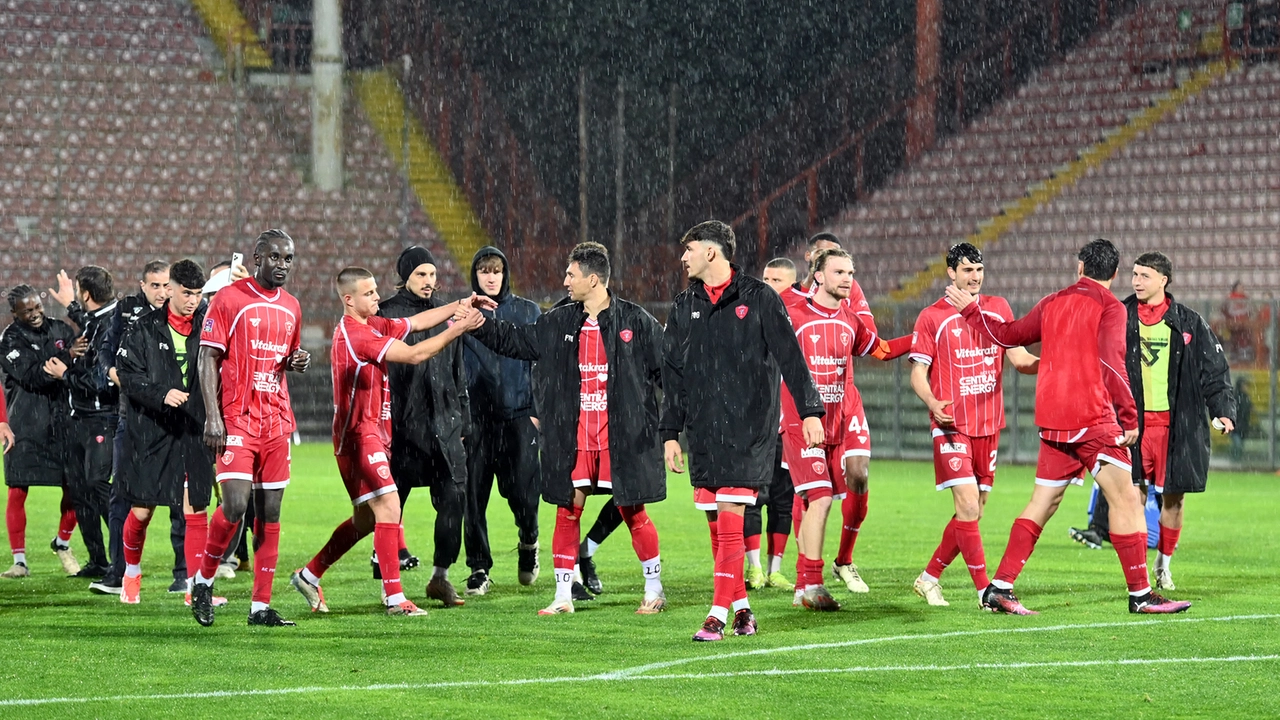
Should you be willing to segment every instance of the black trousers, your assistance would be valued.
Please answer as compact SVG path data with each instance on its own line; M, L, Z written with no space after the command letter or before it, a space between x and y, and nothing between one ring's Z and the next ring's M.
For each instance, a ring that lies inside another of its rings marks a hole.
M108 550L110 557L110 568L104 579L105 584L119 584L122 579L125 565L123 555L123 526L132 505L115 490L117 486L113 482L110 496L107 520L109 536ZM169 508L170 520L170 539L175 555L172 577L176 580L188 578L184 549L185 533L185 518L181 505ZM122 416L117 424L113 446L112 478L117 475L119 463L124 456L125 421Z
M474 571L491 571L493 562L488 535L487 510L495 476L499 494L506 499L513 514L521 544L531 545L538 541L538 508L542 484L539 456L540 436L528 416L506 421L497 421L474 418L472 434L466 440L468 471L466 496L465 537L468 566Z
M80 530L91 564L106 567L108 559L102 533L102 524L107 519L111 488L111 477L115 434L118 421L117 415L72 418L67 454L67 482Z
M777 458L770 486L759 494L756 504L746 506L744 518L744 538L762 534L762 506L767 505L769 509L767 532L771 533L790 534L792 530L792 514L794 498L794 486L788 470L781 467L782 449L781 434L777 442Z
M456 563L461 552L463 527L466 507L466 484L454 481L452 472L443 458L436 454L422 452L406 442L405 447L398 447L392 454L393 471L400 499L402 522L406 503L414 487L429 487L432 506L436 513L434 529L433 567L449 568Z

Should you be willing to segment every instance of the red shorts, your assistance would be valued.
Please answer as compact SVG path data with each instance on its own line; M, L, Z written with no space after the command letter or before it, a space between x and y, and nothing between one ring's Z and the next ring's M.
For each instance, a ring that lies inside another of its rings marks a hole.
M376 497L396 491L396 487L389 465L389 452L377 437L363 437L358 439L351 454L336 455L338 469L353 506L361 506Z
M1061 487L1071 484L1082 484L1083 473L1086 469L1096 477L1103 461L1116 466L1127 472L1131 472L1131 459L1128 448L1120 446L1124 433L1117 424L1082 429L1076 432L1042 430L1035 483L1042 486Z
M611 490L611 473L610 456L608 450L598 451L586 451L578 450L576 462L571 474L572 486L576 488L598 488L604 490Z
M717 502L724 502L748 505L755 505L759 490L749 488L733 487L718 487L716 488L694 488L694 503L696 509L706 511L714 511L718 509Z
M1141 439L1142 475L1155 489L1159 493L1163 492L1165 483L1168 448L1169 427L1147 425L1144 429Z
M240 431L229 428L225 450L216 463L216 478L219 483L231 480L251 481L253 489L283 489L289 485L291 452L289 435L284 435L273 438L259 438L235 433Z
M936 490L941 490L960 485L977 485L980 492L987 492L991 490L994 480L1000 432L987 436L972 437L955 430L934 428L932 432Z
M846 492L843 476L842 446L837 444L808 447L799 432L789 431L782 434L783 454L781 467L789 471L795 492L804 494L809 501Z

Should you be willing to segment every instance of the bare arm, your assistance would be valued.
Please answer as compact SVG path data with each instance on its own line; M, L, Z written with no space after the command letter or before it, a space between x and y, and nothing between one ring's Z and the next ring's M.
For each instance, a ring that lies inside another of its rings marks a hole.
M1016 371L1022 374L1037 374L1038 370L1039 357L1033 355L1020 346L1013 348L1006 349L1006 359Z
M954 416L947 412L947 408L951 405L952 401L940 401L934 395L930 386L929 377L930 365L920 362L913 362L910 380L912 388L929 410L934 420L941 426L950 426L954 424Z
M219 455L225 450L227 435L220 408L220 366L225 354L218 348L202 345L198 357L198 370L200 386L206 413L204 436L204 443Z
M417 365L440 353L454 340L463 334L484 324L484 317L478 310L470 309L464 318L455 322L442 333L413 345L409 345L399 340L394 339L384 356L385 361L411 365ZM443 308L437 308L433 310L450 309L449 317L452 317L453 303ZM433 311L418 314L415 318Z

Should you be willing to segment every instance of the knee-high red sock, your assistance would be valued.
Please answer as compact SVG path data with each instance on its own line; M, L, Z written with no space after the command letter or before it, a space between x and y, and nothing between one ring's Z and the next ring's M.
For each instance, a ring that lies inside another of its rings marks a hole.
M403 551L407 550L407 545L405 537L404 529L402 524L400 523L398 533L398 550Z
M742 532L744 521L743 516L728 512L718 513L717 528L719 548L715 572L713 598L713 607L730 608L736 603L744 602L746 595L743 567L745 548Z
M759 551L761 548L761 535L757 534L757 535L748 536L744 538L745 551Z
M1111 532L1110 539L1120 561L1130 595L1138 596L1150 591L1148 568L1146 560L1147 542L1146 532L1140 532L1123 535L1118 535Z
M138 518L136 514L131 511L127 516L123 527L122 542L124 559L127 566L140 566L146 534L150 518L145 521ZM126 575L129 570L126 566Z
M713 562L718 562L720 545L718 531L718 513L712 513L708 515L708 522L711 544L711 549Z
M64 487L60 505L60 511L61 515L57 535L58 540L64 543L69 542L76 527L77 523L74 507L72 503L70 495Z
M1160 523L1160 534L1158 544L1158 551L1161 555L1172 556L1176 549L1179 539L1181 528L1171 528Z
M837 565L847 565L852 563L852 556L860 528L867 514L868 493L856 494L850 490L842 503L842 509L843 523L838 553L835 561Z
M211 581L214 577L220 562L237 531L239 524L230 522L226 517L220 505L214 512L208 526L207 541L199 572L200 577Z
M963 557L976 589L983 591L989 583L985 560L985 554L980 533L978 521L963 521L953 520L954 526L954 537L959 552Z
M374 529L374 548L377 555L382 578L383 593L387 598L389 603L401 601L403 593L400 576L400 570L397 549L399 531L399 523L376 523Z
M251 601L264 603L269 605L272 595L272 586L276 571L278 559L280 532L280 522L263 522L261 543L257 543L253 558L254 564L254 579L251 597Z
M557 507L556 523L552 541L552 549L557 601L566 601L571 599L571 590L574 579L574 567L578 560L578 552L581 539L581 507Z
M1012 526L1007 547L999 565L994 580L998 584L1012 586L1032 553L1043 528L1028 518L1017 518Z
M659 556L659 537L656 529L647 513L644 505L626 507L619 506L618 509L631 534L633 547L639 560L643 563Z
M925 570L926 574L939 579L944 571L960 552L960 548L955 534L957 520L953 516L944 529L939 545L935 550Z
M252 549L254 553L257 553L261 545L263 536L265 532L263 521L259 518L255 517L252 530L253 538Z
M6 524L12 553L25 553L25 538L26 522L25 503L28 493L27 488L9 487L8 492L6 510Z
M768 545L767 552L770 557L782 557L785 553L788 540L788 535L784 533L768 533Z
M804 501L801 495L797 493L793 497L793 507L792 511L793 521L793 535L798 538L800 533L800 529L801 523L806 506Z
M204 511L185 514L184 554L189 576L193 576L202 567L204 554L208 535L208 518Z
M335 529L326 543L313 559L306 564L306 569L318 579L347 552L359 542L365 535L360 533L351 519L347 519ZM377 540L375 535L375 551L378 555L381 569L382 553L378 551ZM398 577L399 565L397 559L396 566L396 573ZM388 577L383 573L384 578Z

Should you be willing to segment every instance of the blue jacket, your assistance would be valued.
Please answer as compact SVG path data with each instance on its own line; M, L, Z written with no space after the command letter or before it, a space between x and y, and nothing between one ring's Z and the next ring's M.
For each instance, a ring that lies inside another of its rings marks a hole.
M464 365L467 378L472 420L509 420L535 415L531 362L502 357L469 335L465 335L464 340ZM487 317L494 317L516 325L533 324L542 313L536 303L510 293L511 267L504 254L495 247L487 246L477 251L472 261L470 276L473 292L483 295L477 278L476 267L481 260L490 256L500 257L504 265L504 277L499 293L493 299L498 302L498 308L492 312L484 311Z

